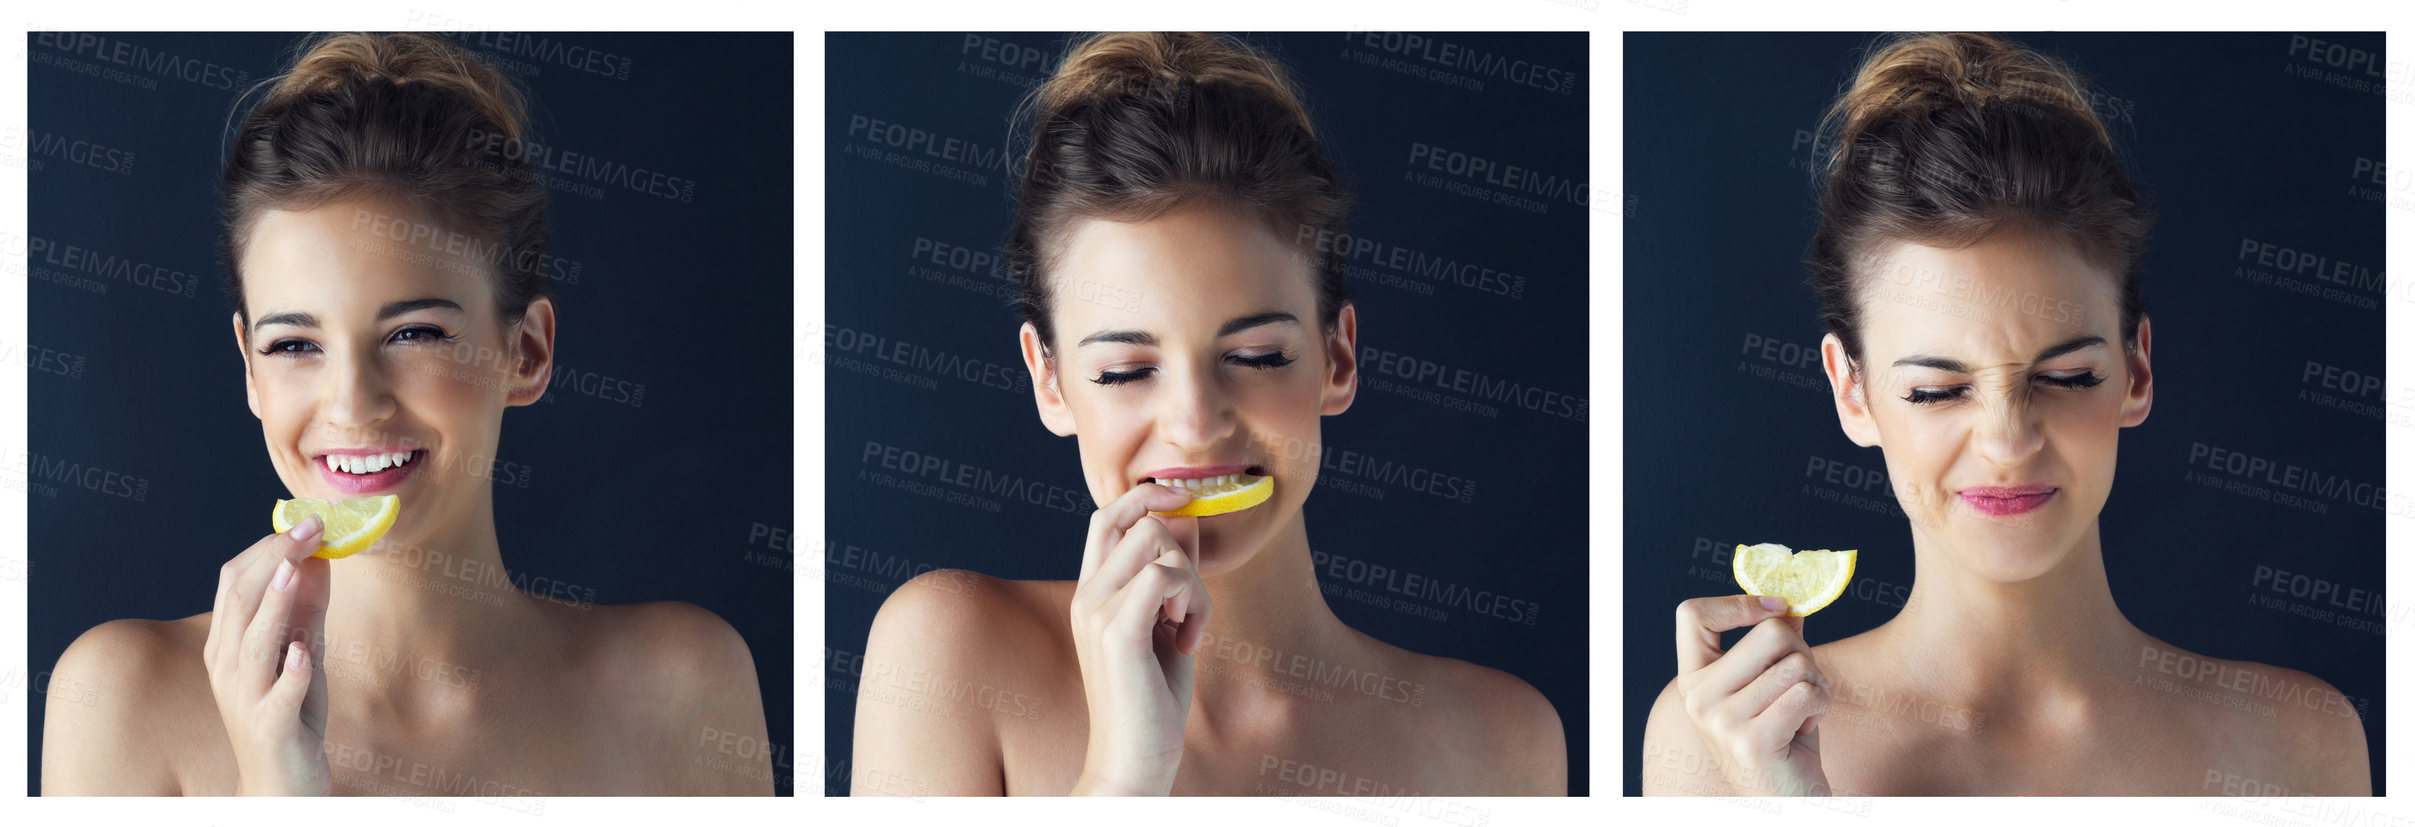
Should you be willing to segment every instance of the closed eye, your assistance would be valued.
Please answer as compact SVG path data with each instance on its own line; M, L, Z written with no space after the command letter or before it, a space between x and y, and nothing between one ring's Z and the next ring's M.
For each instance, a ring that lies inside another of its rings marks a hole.
M1258 370L1273 370L1296 362L1295 358L1288 357L1279 351L1260 355L1248 356L1237 355L1226 357L1229 363ZM1157 368L1151 367L1124 371L1105 371L1091 381L1104 385L1116 385L1140 380L1156 372Z
M2037 381L2060 388L2083 390L2096 387L2106 379L2090 370L2075 374L2056 375L2042 374L2035 377ZM1966 397L1969 391L1968 384L1941 389L1912 388L1904 398L1914 404L1932 404Z

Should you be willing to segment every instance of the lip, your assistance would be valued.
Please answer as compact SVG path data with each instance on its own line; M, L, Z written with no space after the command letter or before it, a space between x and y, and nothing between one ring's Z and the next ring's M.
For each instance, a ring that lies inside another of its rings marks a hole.
M1193 479L1243 473L1254 467L1262 467L1251 463L1228 463L1216 465L1168 467L1151 472L1137 480L1136 484L1153 480L1166 479Z
M1956 493L1964 502L1983 514L1994 516L2010 516L2029 512L2043 506L2059 492L2059 487L2044 485L2022 485L2018 486L1978 486L1962 489Z
M409 478L427 460L428 449L401 447L392 448L330 449L311 455L310 463L329 486L353 496L372 495L397 487ZM407 451L414 455L407 464L389 468L373 474L356 475L330 470L322 459L327 456L359 456Z

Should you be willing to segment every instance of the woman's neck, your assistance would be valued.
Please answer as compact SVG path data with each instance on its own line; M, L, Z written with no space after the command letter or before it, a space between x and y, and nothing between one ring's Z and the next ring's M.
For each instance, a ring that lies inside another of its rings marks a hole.
M1915 582L1903 612L1881 627L1893 651L1912 653L1907 673L1928 692L1940 694L1966 708L2016 715L2042 704L2066 706L2101 695L2101 685L2134 661L2147 637L2122 615L2110 592L2098 528L2093 523L2055 567L2035 578L2014 582L1990 581L1956 563L1924 534L1914 530Z
M371 680L351 680L352 694L377 693L397 707L423 706L457 708L475 690L470 679L518 661L512 654L535 649L512 645L550 629L534 600L514 586L503 566L490 501L483 500L473 512L414 537L386 537L374 550L330 563L331 589L325 627L328 669ZM411 699L428 699L430 704L411 703Z
M1334 691L1317 678L1345 670L1368 671L1362 636L1342 622L1329 608L1315 576L1303 514L1297 514L1239 568L1205 579L1213 608L1206 636L1195 654L1195 706L1211 724L1220 719L1241 722L1276 720L1267 712L1319 697L1317 690Z

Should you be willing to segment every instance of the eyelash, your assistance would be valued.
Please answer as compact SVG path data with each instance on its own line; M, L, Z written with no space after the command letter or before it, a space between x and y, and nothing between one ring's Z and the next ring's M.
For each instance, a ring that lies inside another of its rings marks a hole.
M448 343L458 340L459 336L455 334L448 334L442 329L427 325L414 325L397 330L393 335L398 337L405 333L423 331L433 335L433 339L411 340L413 342L429 344ZM299 357L308 351L285 349L289 345L308 345L315 348L315 344L303 339L288 338L275 341L259 352L263 355L272 356Z
M2059 387L2077 390L2095 388L2106 380L2091 370L2078 375L2066 376L2041 375L2035 378ZM1944 391L1928 391L1913 389L1903 399L1916 405L1933 404L1961 397L1968 390L1966 386Z
M1268 370L1282 367L1297 361L1278 352L1254 357L1229 356L1229 360L1237 364L1262 370ZM1104 385L1115 385L1144 379L1154 368L1138 370L1125 372L1104 372L1092 381Z

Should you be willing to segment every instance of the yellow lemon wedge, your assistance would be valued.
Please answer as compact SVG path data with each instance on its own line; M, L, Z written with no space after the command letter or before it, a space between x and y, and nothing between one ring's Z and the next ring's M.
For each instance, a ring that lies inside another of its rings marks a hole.
M304 498L277 501L272 514L272 525L277 532L285 532L311 514L321 515L323 526L319 539L321 546L313 556L330 559L341 559L369 548L392 527L399 513L399 498L396 494L335 500Z
M1841 595L1850 583L1858 550L1815 550L1793 551L1781 544L1765 543L1751 546L1738 545L1734 554L1733 571L1738 584L1751 596L1778 596L1788 602L1790 616L1805 617L1829 605Z
M1246 474L1233 474L1196 481L1163 480L1158 483L1188 490L1194 498L1181 508L1171 512L1151 512L1167 516L1188 517L1207 517L1241 511L1261 504L1271 497L1274 481L1273 476L1254 476Z

